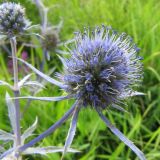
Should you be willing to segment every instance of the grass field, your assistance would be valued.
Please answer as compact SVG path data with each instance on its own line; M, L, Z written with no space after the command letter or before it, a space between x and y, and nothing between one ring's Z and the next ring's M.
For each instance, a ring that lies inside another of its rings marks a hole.
M145 153L147 160L160 160L160 8L160 0L45 0L46 7L54 4L58 4L58 6L50 10L49 15L50 23L57 24L62 18L64 23L60 33L61 41L63 42L73 37L73 31L81 30L86 26L94 27L94 26L103 24L111 26L119 32L125 32L130 35L141 49L140 55L144 57L143 63L144 65L144 79L139 91L143 92L147 95L132 98L128 100L126 110L130 113L125 113L117 112L117 110L107 110L106 115L110 120L114 124ZM99 118L95 111L90 109L83 109L79 116L77 132L73 142L72 147L81 150L81 152L76 154L68 153L65 157L66 160L134 160L138 159L135 154L116 138ZM39 120L36 132L37 135L46 129L63 115L74 101L68 100L59 102L45 102L35 101L31 102L29 109L25 113L21 122L23 130L30 126L34 121L37 115ZM69 120L64 124L51 135L39 143L40 146L46 146L50 145L63 146L64 144L68 129L70 120ZM7 115L7 111L5 101L5 93L7 88L3 87L0 87L0 97L1 101L0 114L0 128L10 131L9 121ZM26 7L27 17L35 24L40 23L40 21L36 7L27 0L18 0L14 2L19 2ZM8 71L7 64L8 58L2 49L0 56L0 79L11 82L11 77ZM56 67L56 71L62 71L61 63L56 57L56 53L52 52L51 55L51 61L45 64L45 74L52 68ZM40 96L55 96L60 95L63 93L56 87L47 83L47 88L38 94ZM59 160L61 155L57 153L48 155L48 157L35 156L25 157L29 160ZM30 58L28 61L34 65L35 65L37 58L40 59L42 54L42 50L37 48L36 52L31 50L29 54ZM27 100L21 100L21 110L23 111L26 101ZM22 90L22 95L27 95L26 90Z

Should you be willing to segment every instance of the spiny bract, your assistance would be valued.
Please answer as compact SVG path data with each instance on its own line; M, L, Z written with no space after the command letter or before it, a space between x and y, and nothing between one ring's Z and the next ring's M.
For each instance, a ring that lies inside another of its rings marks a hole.
M24 17L25 15L25 9L19 4L14 3L10 2L7 2L0 5L0 30L1 34L4 34L10 37L11 37L17 34L24 32L24 31L29 24L29 21Z
M64 64L65 68L64 74L58 74L58 76L63 83L67 86L65 90L70 94L75 94L77 99L81 100L84 106L88 106L97 107L103 109L109 106L117 106L121 104L123 99L137 94L133 89L141 82L142 78L142 67L141 58L137 54L139 50L130 37L125 34L126 33L119 34L109 27L103 26L101 27L96 27L92 32L88 29L84 29L84 33L75 33L75 42L72 46L70 50L70 58L63 59Z

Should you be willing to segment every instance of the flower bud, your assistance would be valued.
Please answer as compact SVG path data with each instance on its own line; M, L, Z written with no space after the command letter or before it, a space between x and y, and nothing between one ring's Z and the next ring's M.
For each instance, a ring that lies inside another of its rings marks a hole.
M10 37L14 36L20 33L23 33L26 28L28 27L29 23L29 22L25 17L25 9L19 4L14 3L10 2L7 2L0 5L0 30L1 34L4 34Z

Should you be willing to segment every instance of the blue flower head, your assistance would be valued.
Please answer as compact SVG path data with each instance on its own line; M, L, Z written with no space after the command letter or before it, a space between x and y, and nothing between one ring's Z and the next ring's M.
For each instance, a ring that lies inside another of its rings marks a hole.
M4 34L10 37L14 36L15 35L23 32L30 23L29 22L25 17L25 11L23 7L19 4L14 3L10 2L5 2L0 5L0 30L1 34Z
M141 82L142 78L142 68L141 59L138 55L139 50L130 37L123 33L119 34L109 27L102 26L95 28L92 32L88 29L85 29L83 33L75 33L75 43L72 47L70 54L70 58L65 60L65 70L64 75L61 75L61 81L67 86L65 91L71 94L75 94L78 99L82 101L84 106L91 106L95 108L99 108L104 109L109 106L120 105L122 100L126 98L135 94L134 88Z

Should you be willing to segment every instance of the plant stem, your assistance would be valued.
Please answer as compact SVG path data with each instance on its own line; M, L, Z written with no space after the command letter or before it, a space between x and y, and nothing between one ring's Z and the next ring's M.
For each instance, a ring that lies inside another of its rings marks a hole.
M58 121L45 131L37 137L32 140L28 143L19 148L19 151L22 152L28 148L32 146L36 143L43 139L56 130L61 124L65 122L74 111L76 106L78 105L78 104L77 100L72 106L59 121Z
M43 3L39 0L35 0L35 3L39 11L39 14L41 18L41 28L42 26L41 30L42 28L42 32L46 32L45 31L47 28L48 17L47 19L48 8L45 7Z
M13 66L14 74L14 91L13 89L14 95L15 97L19 97L19 93L18 80L18 70L17 59L15 58L16 56L17 51L16 44L16 37L12 37L11 39L10 37L10 41L12 53ZM15 136L15 147L18 148L21 144L21 138L20 123L20 109L19 100L17 99L15 99L15 106L16 116L15 114L16 118L15 116L16 120L16 130L14 131L15 133L14 132Z
M43 3L39 0L35 0L35 3L39 11L39 14L41 18L41 33L42 35L46 32L47 28L48 19L47 15L48 13L48 8L45 7ZM46 57L47 53L47 49L45 47L41 48L43 49L43 55L42 60L40 66L40 71L43 71L44 69L45 62L47 58L46 59L47 55ZM42 39L41 42L42 44Z

